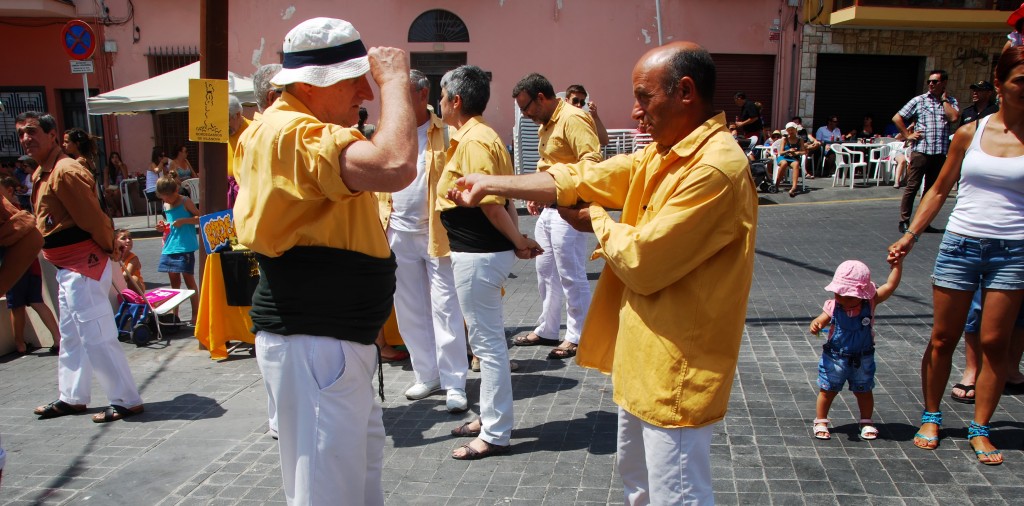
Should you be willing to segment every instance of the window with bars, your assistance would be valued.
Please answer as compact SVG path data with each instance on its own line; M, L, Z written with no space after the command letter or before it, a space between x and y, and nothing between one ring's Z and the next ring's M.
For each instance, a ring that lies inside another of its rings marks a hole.
M408 36L408 42L469 42L468 28L459 16L449 11L441 9L435 9L424 12L416 18L410 26Z
M166 112L153 114L155 145L162 146L170 156L176 146L186 146L188 150L188 159L194 169L200 170L198 144L188 140L188 112ZM200 60L200 55L198 49L194 47L151 48L146 53L148 61L150 78L185 66Z
M3 105L3 111L0 111L0 160L7 162L15 159L24 154L15 132L15 118L24 111L47 111L47 107L44 87L0 87L0 101Z

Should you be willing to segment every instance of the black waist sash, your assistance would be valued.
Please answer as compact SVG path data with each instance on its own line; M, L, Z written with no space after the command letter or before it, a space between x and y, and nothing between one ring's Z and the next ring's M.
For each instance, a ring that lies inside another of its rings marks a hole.
M493 226L481 208L477 207L469 208L457 207L440 212L440 217L443 225L446 229L451 251L473 253L490 253L514 250L514 244L505 237L498 229Z
M47 249L66 246L93 239L90 233L76 226L72 226L63 230L44 236L44 243L43 248Z
M304 334L330 337L362 344L372 344L391 313L396 283L396 262L393 254L387 258L377 258L358 252L318 246L293 247L277 258L256 254L260 272L260 280L252 298L251 317L255 331L264 331L282 335Z

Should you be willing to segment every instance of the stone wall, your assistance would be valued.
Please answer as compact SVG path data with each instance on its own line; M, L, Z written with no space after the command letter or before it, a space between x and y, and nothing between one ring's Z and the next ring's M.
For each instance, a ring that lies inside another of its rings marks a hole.
M991 82L992 59L997 56L1006 41L1005 33L991 32L966 32L854 29L837 29L809 24L804 26L798 111L807 124L813 116L817 61L817 54L864 54L922 56L926 58L926 69L944 68L949 74L948 90L962 103L970 103L969 85L985 76ZM924 79L922 75L921 91L925 90Z

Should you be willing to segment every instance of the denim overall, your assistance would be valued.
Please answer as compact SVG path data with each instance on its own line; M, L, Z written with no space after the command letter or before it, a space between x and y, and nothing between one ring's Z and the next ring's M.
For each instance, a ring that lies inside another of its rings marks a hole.
M874 348L872 333L872 308L869 300L862 300L860 313L853 317L848 316L843 308L837 304L833 311L833 317L828 339L823 346L823 356L819 368L819 386L826 390L834 390L841 389L843 383L849 382L851 391L870 391L874 385L873 379L875 366L873 358Z
M874 354L874 346L871 329L871 306L869 301L863 299L860 313L855 317L848 316L845 310L837 303L833 311L832 328L828 339L823 346L823 351L837 358L849 358L852 368L859 368L861 357Z

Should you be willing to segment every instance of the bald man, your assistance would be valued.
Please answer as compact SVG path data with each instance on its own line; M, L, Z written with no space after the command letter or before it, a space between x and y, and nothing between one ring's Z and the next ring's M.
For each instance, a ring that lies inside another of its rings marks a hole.
M464 176L450 193L462 205L474 205L487 194L558 204L561 214L580 230L594 230L605 262L583 330L576 363L611 373L619 416L617 459L627 504L709 504L713 502L710 451L713 424L724 419L738 357L753 266L757 198L744 154L728 131L724 114L712 111L716 67L707 51L694 43L678 42L652 49L641 58L631 73L635 100L632 116L655 141L643 150L597 163L556 164L545 172L521 176ZM621 221L613 220L605 209L622 209Z

